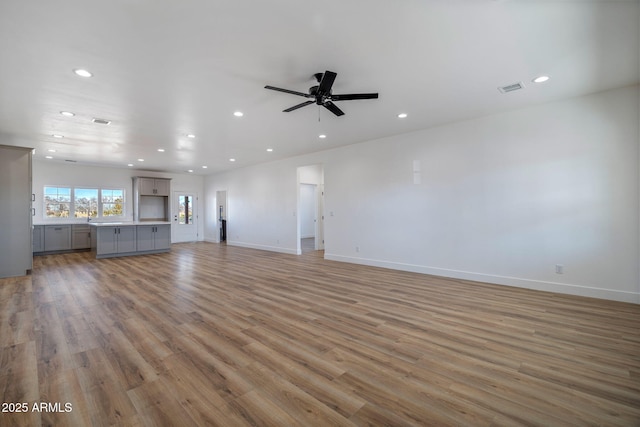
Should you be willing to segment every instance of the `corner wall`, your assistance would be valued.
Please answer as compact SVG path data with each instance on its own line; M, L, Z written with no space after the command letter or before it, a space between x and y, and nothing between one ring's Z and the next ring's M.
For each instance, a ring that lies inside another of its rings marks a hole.
M216 190L229 189L230 244L295 253L296 167L309 164L324 163L325 189L325 258L330 259L529 288L640 303L638 263L640 252L638 87L631 87L530 107L271 163L207 177L204 184L207 197ZM562 266L563 274L556 274L556 265Z

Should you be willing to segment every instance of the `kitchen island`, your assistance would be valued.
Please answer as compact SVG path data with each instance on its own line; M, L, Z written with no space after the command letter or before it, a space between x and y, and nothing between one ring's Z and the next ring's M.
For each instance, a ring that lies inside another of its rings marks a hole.
M135 222L117 222L89 223L92 228L91 237L91 250L96 253L96 258L104 258L128 256L169 252L171 244L171 223L167 221L139 221Z

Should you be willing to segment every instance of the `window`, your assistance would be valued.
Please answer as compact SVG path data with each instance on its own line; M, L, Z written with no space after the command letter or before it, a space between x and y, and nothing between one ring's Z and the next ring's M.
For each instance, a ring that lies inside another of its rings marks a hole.
M183 225L186 224L193 224L193 204L192 197L187 195L179 195L179 224Z
M105 218L122 217L125 215L124 196L125 196L124 189L110 189L88 188L81 187L77 188L52 186L44 186L44 218L52 219L59 218Z
M109 189L102 189L102 217L115 216L123 216L124 195L124 191L120 189L121 190Z
M45 217L50 218L66 218L70 217L71 207L71 188L65 187L44 187Z
M76 188L74 191L74 218L94 218L98 216L98 189L92 189Z

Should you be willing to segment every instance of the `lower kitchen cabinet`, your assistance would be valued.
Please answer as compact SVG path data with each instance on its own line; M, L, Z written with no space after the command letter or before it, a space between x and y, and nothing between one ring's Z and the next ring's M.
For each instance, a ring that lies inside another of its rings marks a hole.
M71 250L72 247L71 242L71 225L44 226L44 252L53 251L58 251Z
M72 249L89 249L91 245L90 232L90 226L87 224L72 224Z
M97 256L103 255L122 254L136 251L136 227L132 226L125 226L121 227L113 226L108 226L106 227L97 227L96 234L96 250Z
M169 249L171 244L170 239L170 225L137 225L137 251L149 251L165 249Z
M45 248L44 243L44 226L40 225L34 225L33 228L33 252L35 253L40 252L44 252Z
M76 250L85 250L91 248L90 228L88 224L61 224L57 225L33 225L33 247L32 249L34 254L43 255L50 253L55 253L66 252Z

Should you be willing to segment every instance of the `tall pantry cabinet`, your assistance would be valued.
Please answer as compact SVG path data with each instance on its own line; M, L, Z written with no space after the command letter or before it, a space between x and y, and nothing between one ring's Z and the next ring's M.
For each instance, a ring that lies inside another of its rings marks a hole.
M20 276L28 274L32 268L32 149L20 147L0 145L0 278L5 277Z

